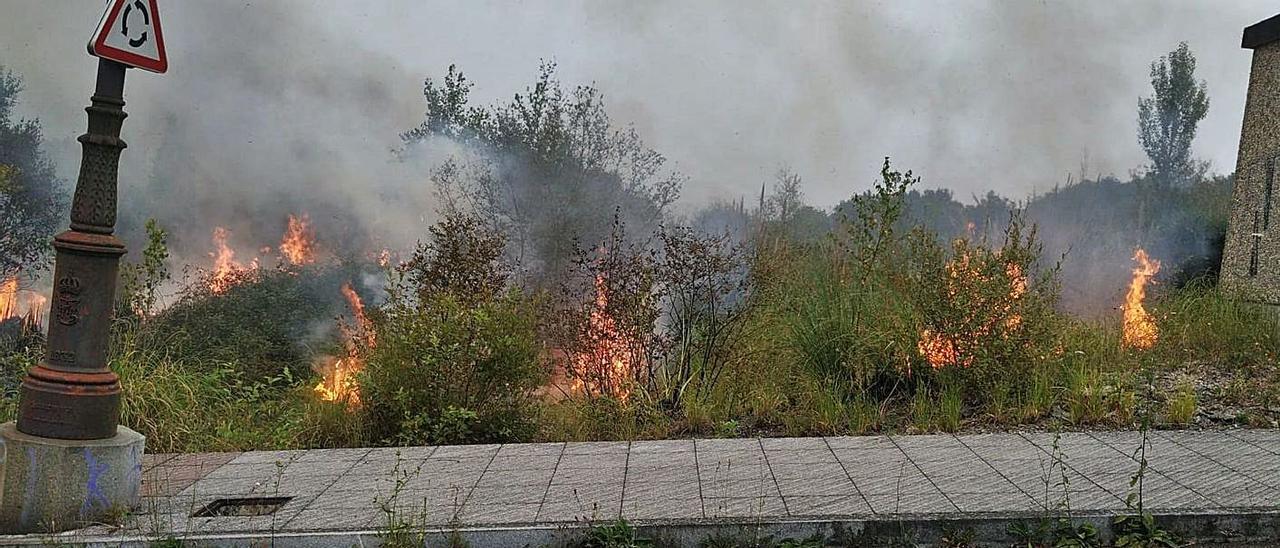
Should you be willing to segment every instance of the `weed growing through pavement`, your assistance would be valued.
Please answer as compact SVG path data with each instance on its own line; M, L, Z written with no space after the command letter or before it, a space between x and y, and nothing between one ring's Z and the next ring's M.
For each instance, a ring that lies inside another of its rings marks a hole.
M1147 369L1147 399L1141 410L1140 443L1131 456L1139 464L1129 483L1130 491L1126 498L1127 513L1116 517L1112 523L1112 530L1116 538L1115 543L1118 548L1173 548L1180 545L1179 540L1170 532L1162 528L1156 523L1153 515L1146 510L1144 498L1144 481L1148 468L1147 449L1150 444L1149 433L1152 418L1154 401L1154 375Z
M1049 460L1046 464L1042 460L1042 482L1044 489L1044 497L1042 505L1045 509L1044 516L1033 522L1020 522L1012 524L1008 530L1009 534L1017 540L1017 546L1028 548L1052 547L1057 548L1087 548L1099 546L1097 527L1087 522L1077 524L1072 518L1070 478L1066 461L1068 456L1061 450L1061 430L1055 427ZM1051 505L1051 491L1055 488L1061 488L1062 498ZM1054 478L1057 474L1056 484Z
M747 535L721 534L714 534L702 540L699 544L699 548L822 548L829 545L821 534L816 534L802 539L787 538L779 540L772 536L760 536L756 534Z
M427 507L424 500L420 510L416 515L409 515L401 504L400 498L409 482L420 474L425 461L419 464L412 470L402 469L402 460L398 451L392 471L394 483L390 492L386 497L375 497L374 503L384 520L384 527L376 534L384 547L395 548L422 547L425 543L426 537L425 527Z
M967 548L973 546L976 533L972 527L962 527L957 529L945 528L942 535L938 543L939 548Z
M605 524L592 525L580 540L565 548L649 548L655 546L654 541L647 537L643 536L631 525L626 520L619 518L618 520Z

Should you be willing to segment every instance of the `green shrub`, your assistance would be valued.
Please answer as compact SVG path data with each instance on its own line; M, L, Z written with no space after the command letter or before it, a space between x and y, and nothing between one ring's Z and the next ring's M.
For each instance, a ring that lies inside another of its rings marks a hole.
M525 440L535 434L533 393L547 378L538 331L542 303L517 289L504 289L508 274L499 257L504 239L478 220L454 210L432 228L430 241L420 244L410 260L388 273L387 301L371 313L375 337L365 350L366 368L358 377L368 439L374 442L411 445Z
M493 298L467 305L448 293L431 294L424 300L393 290L389 300L380 310L375 321L377 342L370 351L366 368L360 379L361 398L369 421L367 427L373 441L410 445L522 440L532 435L532 393L547 378L540 359L541 348L537 338L537 303L516 291L508 291Z
M162 345L192 365L225 364L234 367L250 381L262 381L289 371L292 376L301 378L310 375L312 359L332 346L332 338L317 335L316 328L342 311L344 306L340 291L341 284L354 276L351 268L317 265L308 267L281 269L262 269L242 273L224 293L215 294L199 280L187 286L173 305L147 321L139 336L145 339L142 344L150 346Z
M169 256L167 244L167 232L153 219L147 219L145 226L148 242L141 254L142 260L138 262L124 262L120 265L115 317L119 319L130 318L141 320L153 315L159 303L159 293L161 286L170 279L170 273L166 262Z
M27 323L18 319L13 319L0 323L0 393L3 397L0 407L0 416L7 420L12 418L16 412L16 400L21 382L27 370L34 366L43 355L45 339L43 334L37 329L31 329Z
M878 280L864 280L853 275L854 264L835 253L819 249L794 252L795 267L777 287L771 296L780 307L785 338L781 341L796 355L804 368L850 399L865 391L882 398L903 382L914 356L915 318L913 307L899 299L900 295Z

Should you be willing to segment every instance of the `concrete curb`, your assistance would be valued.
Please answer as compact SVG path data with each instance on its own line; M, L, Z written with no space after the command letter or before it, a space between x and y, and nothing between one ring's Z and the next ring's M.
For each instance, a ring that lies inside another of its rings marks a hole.
M1006 546L1018 540L1009 530L1016 524L1032 525L1058 519L1042 512L1004 513L906 514L889 518L880 517L810 520L653 520L631 523L641 535L655 540L658 546L695 546L712 536L740 539L802 539L819 536L834 546L887 546L905 542L935 545L947 540L966 540L970 546ZM1274 546L1280 543L1280 507L1274 511L1236 513L1228 511L1156 514L1157 523L1183 540L1222 546ZM581 537L590 527L589 523L552 525L514 525L473 528L427 528L420 531L428 545L446 545L451 538L461 538L472 548L527 546L561 546ZM381 546L380 531L372 530L275 533L195 534L174 537L186 543L203 546L259 547L266 541L279 548L310 548L332 546ZM69 546L146 548L158 538L154 537L98 535L70 532L61 534L0 536L0 545L11 546ZM1070 518L1074 524L1092 523L1105 543L1112 541L1111 520L1118 514L1098 513L1077 513Z

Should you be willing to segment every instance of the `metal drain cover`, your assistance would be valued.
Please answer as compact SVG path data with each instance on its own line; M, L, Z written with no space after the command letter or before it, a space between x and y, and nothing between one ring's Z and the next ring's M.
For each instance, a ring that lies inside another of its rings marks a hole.
M217 499L195 512L191 517L253 516L271 515L294 497L247 497L245 498L235 498Z

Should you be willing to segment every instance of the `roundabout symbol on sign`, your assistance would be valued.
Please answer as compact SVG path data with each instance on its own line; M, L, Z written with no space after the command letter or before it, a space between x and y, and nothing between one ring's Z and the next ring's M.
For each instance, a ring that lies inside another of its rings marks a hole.
M160 73L166 72L168 66L160 17L156 0L110 0L101 21L88 46L89 54L130 66Z
M136 0L131 4L127 5L121 18L121 32L129 41L130 46L136 48L144 44L147 39L147 32L145 28L150 25L150 19L145 4L140 0ZM128 23L131 12L136 6L143 19L144 29L139 37L135 39L130 37L128 29Z

